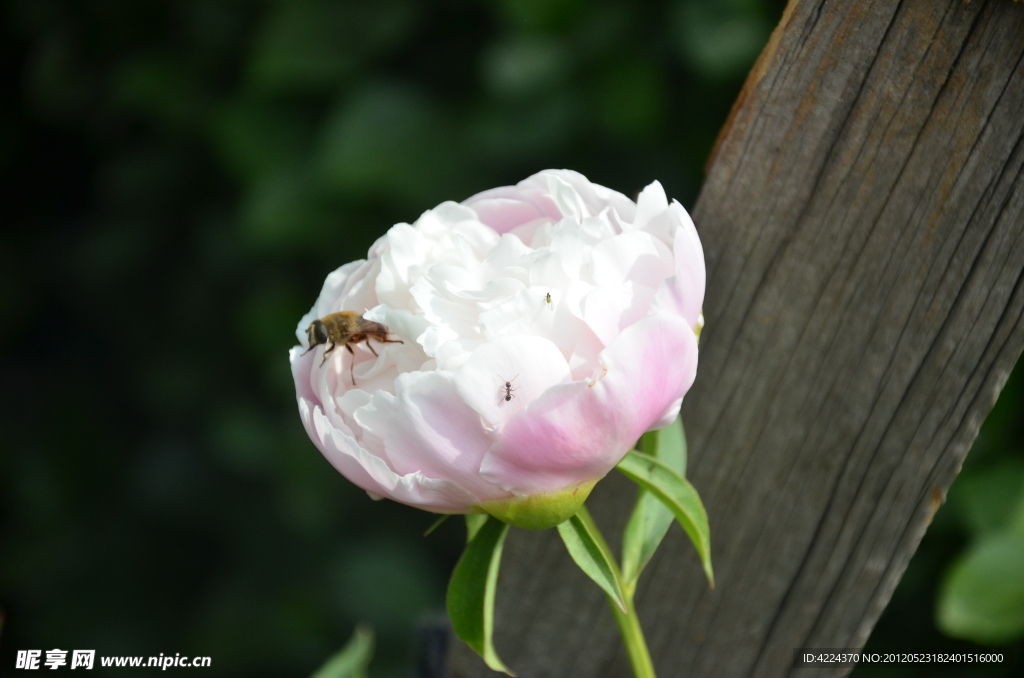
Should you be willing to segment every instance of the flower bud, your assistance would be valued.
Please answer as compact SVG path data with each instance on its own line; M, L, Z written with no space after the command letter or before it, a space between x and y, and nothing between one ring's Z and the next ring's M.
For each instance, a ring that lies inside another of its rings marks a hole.
M313 442L342 474L369 493L438 513L489 513L511 524L536 529L552 526L571 516L593 488L645 431L671 424L695 375L705 276L702 248L692 221L678 202L669 202L657 181L641 192L636 203L571 171L544 171L514 186L489 190L460 203L447 202L423 214L414 224L397 224L372 246L367 259L349 263L329 275L317 302L296 328L299 343L290 354L301 418ZM361 337L353 331L308 351L313 321L344 311L385 327L387 334Z

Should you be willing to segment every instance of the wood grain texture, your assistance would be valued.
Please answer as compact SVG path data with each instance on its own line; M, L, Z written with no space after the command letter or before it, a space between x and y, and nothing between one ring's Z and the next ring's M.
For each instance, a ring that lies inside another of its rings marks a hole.
M795 647L857 647L864 644L1024 345L1024 5L1006 0L793 0L737 102L719 142L693 215L705 247L709 279L698 380L683 404L692 460L688 474L704 498L710 515L717 589L709 592L692 548L674 528L642 579L637 602L659 676L807 676L832 674L790 667ZM498 594L497 649L521 677L628 677L630 670L602 595L571 563L555 533L512 530ZM634 500L629 483L611 477L599 486L589 506L614 541ZM449 662L453 677L492 675L457 643Z

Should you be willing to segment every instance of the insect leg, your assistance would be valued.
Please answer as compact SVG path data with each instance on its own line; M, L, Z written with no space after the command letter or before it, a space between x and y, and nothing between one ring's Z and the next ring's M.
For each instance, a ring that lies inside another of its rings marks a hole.
M329 348L325 351L323 355L323 359L321 363L321 367L323 366L328 358L329 354L338 346L332 343Z
M346 342L345 345L346 350L352 355L352 359L350 361L350 375L353 386L357 385L354 378L354 352L352 348L350 343Z

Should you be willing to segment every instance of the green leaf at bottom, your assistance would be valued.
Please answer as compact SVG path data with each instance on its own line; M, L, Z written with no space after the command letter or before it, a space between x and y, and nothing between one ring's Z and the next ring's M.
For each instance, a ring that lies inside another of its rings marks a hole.
M982 539L955 561L948 571L939 593L936 616L939 628L948 635L981 643L998 645L1011 642L1024 636L1024 535L1005 532Z
M466 539L467 543L471 542L477 533L487 520L489 516L486 514L468 514L464 516L467 529L467 534Z
M453 572L447 591L447 609L455 634L479 654L491 669L514 675L500 660L493 646L493 621L495 592L503 545L509 526L493 517L488 517L469 542Z
M640 487L635 505L624 532L622 550L622 573L623 585L633 591L641 573L662 541L674 519L673 512L648 490ZM640 442L644 454L656 458L684 477L687 460L687 447L681 418L668 427L645 433Z
M342 649L334 655L314 674L311 678L367 678L367 669L373 656L374 644L374 635L372 630L367 627L357 626L352 637Z
M699 496L691 484L677 472L654 457L632 451L617 465L618 470L645 489L649 491L670 509L693 543L698 553L710 585L714 587L714 580L710 552L710 533L707 515Z
M623 613L627 612L625 597L621 581L614 558L585 507L581 506L577 514L557 526L560 535L570 555L583 572L595 582L616 603Z
M426 537L431 534L447 520L452 516L445 514L436 519L425 531L422 536Z

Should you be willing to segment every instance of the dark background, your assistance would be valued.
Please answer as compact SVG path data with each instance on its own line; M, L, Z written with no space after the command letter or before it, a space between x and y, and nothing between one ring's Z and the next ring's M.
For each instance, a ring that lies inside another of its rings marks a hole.
M704 161L748 70L782 11L782 0L513 0L495 1L22 0L3 2L0 20L0 606L7 619L0 637L0 673L9 672L17 649L96 649L99 655L209 654L214 664L203 675L306 676L344 643L359 620L374 626L379 640L372 676L412 676L416 620L443 607L443 589L464 537L458 520L423 538L432 516L391 502L373 502L334 471L306 438L297 415L287 356L299 317L310 308L328 271L361 256L387 228L441 202L517 181L544 168L570 168L630 196L655 178L688 208L698 192ZM1024 493L1023 375L1018 374L1005 393L870 642L869 647L987 649L943 636L933 622L937 591L953 559L1007 521ZM1019 639L995 643L1008 659L990 675L1011 675L1024 653ZM940 675L934 667L891 670L884 675ZM961 666L941 675L977 675Z

